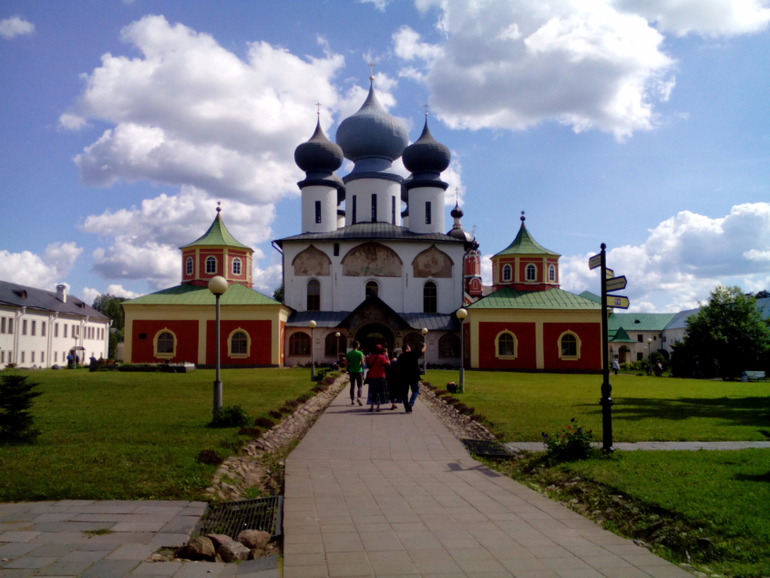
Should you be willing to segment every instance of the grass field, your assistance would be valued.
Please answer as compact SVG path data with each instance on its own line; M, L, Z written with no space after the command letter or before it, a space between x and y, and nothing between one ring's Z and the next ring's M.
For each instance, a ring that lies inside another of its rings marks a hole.
M91 373L85 370L46 370L22 373L41 385L35 390L43 393L34 401L33 414L42 433L34 446L0 446L0 501L79 499L201 499L216 468L199 463L196 459L201 450L212 448L225 455L234 453L239 441L236 429L212 429L205 426L211 419L214 371L200 370L186 374L101 372ZM267 413L309 391L313 385L306 370L282 369L222 370L224 405L241 405L252 417L266 417Z
M770 439L770 382L745 383L622 375L611 377L613 404L612 408L614 441L764 441ZM598 403L600 399L601 376L467 371L465 375L465 394L456 396L488 419L507 441L541 441L541 432L551 433L562 430L573 417L593 431L597 438L601 438L601 408ZM457 371L429 370L425 379L435 386L445 388L447 382L459 380Z

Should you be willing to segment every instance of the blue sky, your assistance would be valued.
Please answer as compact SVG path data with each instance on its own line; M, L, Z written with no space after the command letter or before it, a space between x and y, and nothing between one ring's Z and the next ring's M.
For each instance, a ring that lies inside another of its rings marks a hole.
M543 246L562 254L562 288L599 291L595 273L587 271L587 257L607 243L609 265L629 278L627 293L636 311L672 311L696 306L717 283L741 285L747 292L770 288L770 131L767 101L770 78L770 6L766 0L559 0L546 4L533 0L300 1L231 3L166 1L4 1L0 7L0 181L5 222L0 234L0 279L50 289L61 281L87 301L105 290L130 297L179 283L178 247L199 237L212 221L217 200L232 234L256 249L255 288L270 294L280 281L280 266L270 240L301 232L297 183L303 176L293 162L293 149L312 135L319 101L323 127L332 140L340 121L360 108L368 88L369 60L375 61L375 86L384 105L409 126L411 139L418 138L427 101L433 136L452 150L454 160L444 179L460 190L466 230L475 226L482 253L488 257L506 247L518 231L520 211L526 211L528 229Z

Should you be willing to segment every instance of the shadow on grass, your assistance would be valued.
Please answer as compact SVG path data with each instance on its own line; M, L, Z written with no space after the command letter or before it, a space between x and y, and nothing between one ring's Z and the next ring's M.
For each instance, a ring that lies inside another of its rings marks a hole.
M657 419L676 421L694 418L720 419L731 425L766 427L770 420L770 396L766 397L722 398L703 399L695 398L662 399L654 398L616 398L612 410L613 418L630 421ZM594 412L601 415L601 407ZM763 434L769 437L764 429Z
M739 473L733 476L733 479L740 481L759 482L770 483L770 472L767 472L763 474L758 474L752 475Z

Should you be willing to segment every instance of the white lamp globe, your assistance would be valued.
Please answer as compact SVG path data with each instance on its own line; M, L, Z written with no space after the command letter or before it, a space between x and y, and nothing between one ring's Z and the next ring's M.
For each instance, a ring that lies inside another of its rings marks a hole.
M211 293L215 295L223 295L227 291L228 287L228 283L224 277L220 276L216 276L209 280L208 287Z

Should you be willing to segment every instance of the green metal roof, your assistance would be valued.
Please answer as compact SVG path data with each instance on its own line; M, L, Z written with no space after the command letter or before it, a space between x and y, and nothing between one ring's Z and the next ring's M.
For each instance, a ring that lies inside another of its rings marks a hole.
M506 255L546 255L559 257L561 255L544 248L534 240L526 228L522 216L522 223L519 231L513 242L505 249L494 256L496 257Z
M183 284L124 302L124 305L204 305L215 306L215 297L209 290L207 286L199 286L188 284ZM225 294L220 299L221 306L236 305L279 305L280 303L252 289L236 283L229 286Z
M615 343L634 343L637 341L631 339L623 328L621 327L613 335L613 331L608 331L609 335L609 341Z
M628 331L662 331L673 318L677 314L671 313L611 313L608 318L608 330L611 335L621 327Z
M583 291L583 292L579 294L580 296L600 304L601 302L601 297L589 291Z
M560 310L600 310L602 306L590 300L557 288L553 288L546 291L521 291L505 287L491 294L468 306L469 309L537 309Z
M237 241L228 231L218 212L214 221L206 233L201 237L195 241L180 248L183 249L195 246L225 246L241 248L251 251L251 249Z

